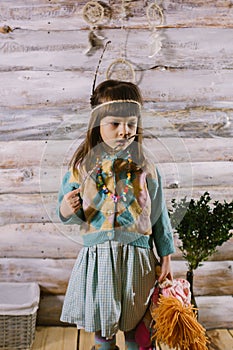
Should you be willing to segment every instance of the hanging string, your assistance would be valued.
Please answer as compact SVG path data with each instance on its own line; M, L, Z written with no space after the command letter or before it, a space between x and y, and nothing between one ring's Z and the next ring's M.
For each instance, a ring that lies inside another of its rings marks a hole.
M161 50L162 46L162 41L163 39L161 35L161 30L159 31L156 29L164 24L164 16L162 8L155 2L150 4L147 8L146 10L146 14L149 25L150 31L151 29L150 40L150 53L148 57L152 58Z
M119 53L120 57L114 60L110 65L107 70L106 74L106 78L109 79L113 78L114 79L135 82L135 73L134 69L132 65L126 58L126 46L127 40L125 41L121 40ZM122 0L121 4L120 25L120 29L122 37L124 36L124 28L125 30L124 23L125 19L127 19L129 15L129 14L125 11L129 9L129 4L131 0Z
M124 20L126 17L126 11L125 4L125 0L122 0L121 4L121 8L120 23L120 30L123 36L124 24ZM121 41L120 46L120 57L125 59L125 47L123 45L123 41Z

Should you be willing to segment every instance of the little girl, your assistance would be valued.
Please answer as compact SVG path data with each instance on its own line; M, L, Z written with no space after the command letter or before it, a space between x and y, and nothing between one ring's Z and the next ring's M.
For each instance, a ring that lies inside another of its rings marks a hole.
M98 85L91 98L92 112L86 137L71 159L69 171L65 174L59 195L59 217L64 224L78 224L84 245L79 254L71 275L63 307L61 321L73 323L89 332L95 332L95 350L116 349L116 334L119 329L124 332L126 349L131 350L139 348L134 339L134 330L145 314L156 280L162 282L166 277L172 279L170 256L174 251L173 236L168 215L163 196L160 174L143 149L142 142L141 110L142 100L138 87L132 83L112 80L107 80ZM155 274L157 265L161 266L159 275ZM156 259L153 248L155 247L160 260Z

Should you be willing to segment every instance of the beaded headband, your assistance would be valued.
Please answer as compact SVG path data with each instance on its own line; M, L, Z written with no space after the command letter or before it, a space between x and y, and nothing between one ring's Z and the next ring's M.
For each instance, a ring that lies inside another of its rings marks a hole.
M92 113L97 110L97 109L102 107L105 106L118 103L122 103L125 104L123 103L132 104L130 103L138 105L139 109L141 109L141 105L138 101L134 100L110 100L112 101L107 101L100 104L96 106L92 109Z
M100 112L102 115L102 117L109 116L122 116L120 117L129 116L139 116L141 111L141 105L138 101L134 100L113 100L111 101L107 101L100 104L93 108L91 114L92 117L96 117Z

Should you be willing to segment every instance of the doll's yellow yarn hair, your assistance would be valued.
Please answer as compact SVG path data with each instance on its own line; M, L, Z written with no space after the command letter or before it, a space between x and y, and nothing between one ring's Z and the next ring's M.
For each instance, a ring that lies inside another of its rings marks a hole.
M208 340L205 334L205 330L199 322L198 322L192 305L184 306L179 300L174 297L166 297L161 295L159 299L158 306L151 311L152 318L156 321L154 327L155 331L151 339L155 339L159 342L161 342L176 350L208 350L207 346Z

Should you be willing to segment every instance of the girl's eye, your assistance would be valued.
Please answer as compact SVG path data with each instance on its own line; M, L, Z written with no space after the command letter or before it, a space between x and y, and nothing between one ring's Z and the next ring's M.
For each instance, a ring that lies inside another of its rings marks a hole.
M115 127L116 127L120 124L117 122L111 122L111 125Z
M128 126L130 128L132 128L136 127L136 123L129 123Z

